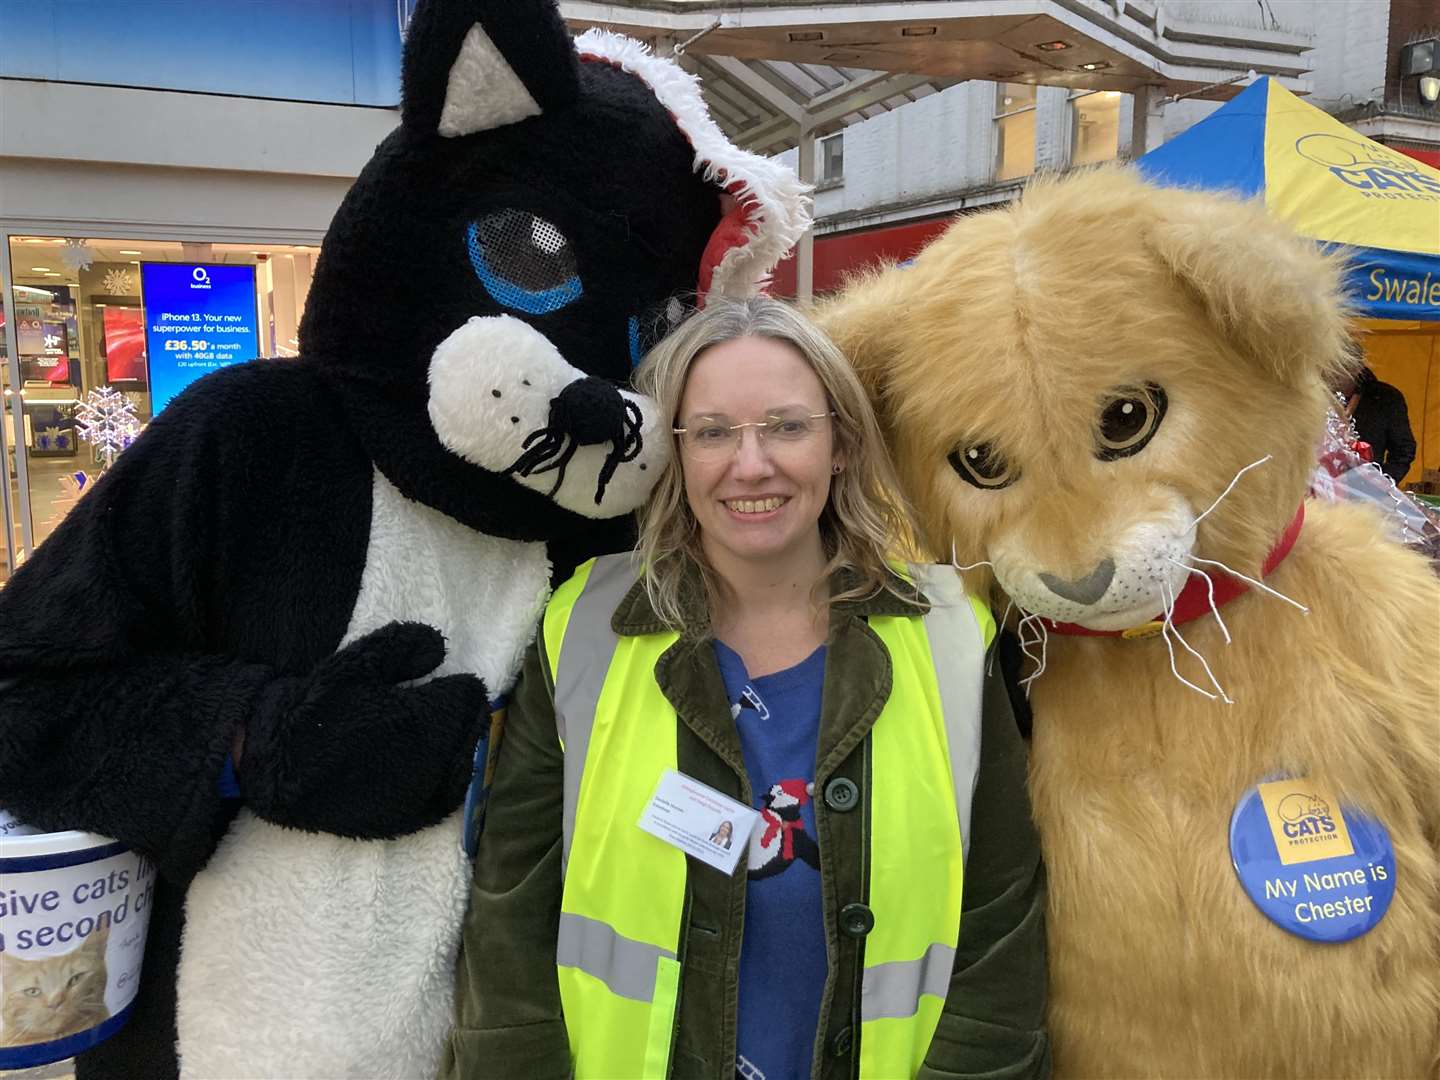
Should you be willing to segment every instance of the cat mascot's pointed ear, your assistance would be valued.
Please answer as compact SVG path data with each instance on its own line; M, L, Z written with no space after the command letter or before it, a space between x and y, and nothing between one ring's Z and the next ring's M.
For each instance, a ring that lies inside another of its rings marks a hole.
M421 0L407 30L403 61L402 125L411 131L451 138L499 128L572 102L578 96L578 60L569 34L553 0Z

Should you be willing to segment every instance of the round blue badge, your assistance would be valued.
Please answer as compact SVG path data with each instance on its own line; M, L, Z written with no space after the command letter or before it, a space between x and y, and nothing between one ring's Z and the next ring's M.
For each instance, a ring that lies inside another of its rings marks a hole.
M1384 825L1351 809L1342 808L1329 789L1307 780L1289 778L1260 783L1241 798L1230 821L1230 848L1233 864L1243 888L1262 913L1286 931L1317 942L1344 942L1367 933L1384 917L1395 892L1396 868L1392 844Z

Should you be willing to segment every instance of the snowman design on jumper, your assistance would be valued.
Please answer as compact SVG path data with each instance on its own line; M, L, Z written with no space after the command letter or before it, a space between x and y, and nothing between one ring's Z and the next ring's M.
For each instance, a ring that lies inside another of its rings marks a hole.
M748 854L748 877L752 880L759 880L784 872L797 858L819 871L819 852L817 843L806 831L802 813L803 806L811 800L810 786L804 779L787 779L772 785L766 794L760 811L761 826L752 838Z

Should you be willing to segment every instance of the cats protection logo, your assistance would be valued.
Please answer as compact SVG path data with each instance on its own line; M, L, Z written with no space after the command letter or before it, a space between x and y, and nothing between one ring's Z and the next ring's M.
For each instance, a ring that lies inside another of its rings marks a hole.
M1354 854L1354 847L1338 802L1327 788L1304 779L1287 779L1258 784L1266 816L1281 863L1289 865Z
M1422 172L1414 160L1378 145L1327 133L1311 133L1298 138L1294 147L1300 156L1325 169L1339 181L1371 198L1390 199L1416 199L1440 203L1440 182Z

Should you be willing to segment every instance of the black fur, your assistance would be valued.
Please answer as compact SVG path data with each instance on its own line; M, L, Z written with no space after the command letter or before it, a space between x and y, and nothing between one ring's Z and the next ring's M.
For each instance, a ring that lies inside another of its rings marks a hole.
M236 807L219 796L217 781L237 730L247 732L240 777L252 809L276 823L355 836L395 836L437 821L459 803L486 690L474 676L453 676L407 692L393 683L431 670L443 655L434 635L390 627L337 655L365 570L374 469L410 498L495 537L546 542L557 577L592 555L627 548L633 535L629 518L592 521L442 447L427 415L427 367L436 345L473 316L512 314L542 332L594 385L551 406L551 427L578 442L613 439L618 463L627 429L613 389L631 373L630 317L650 328L670 297L694 292L702 248L720 216L719 192L694 174L692 149L642 81L604 63L578 63L553 3L516 0L426 0L415 14L405 55L403 124L381 145L338 210L321 253L302 326L300 360L251 362L209 375L177 398L89 492L0 595L0 804L41 829L82 828L113 836L156 859L161 871L140 1000L127 1030L80 1060L82 1078L175 1076L174 985L185 885L203 867ZM467 254L466 229L490 210L525 209L559 226L575 255L584 295L553 314L529 315L502 307L478 279ZM435 133L454 51L477 20L502 50L544 114L494 131L447 139Z

